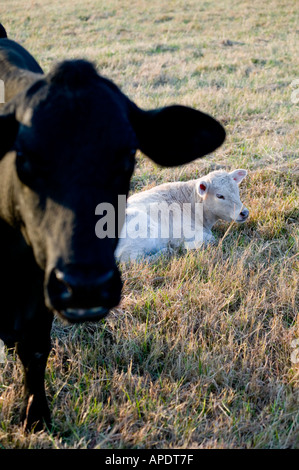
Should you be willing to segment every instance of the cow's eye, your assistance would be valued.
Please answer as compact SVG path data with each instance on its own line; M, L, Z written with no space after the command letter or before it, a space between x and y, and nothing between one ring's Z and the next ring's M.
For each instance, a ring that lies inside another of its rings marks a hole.
M17 171L19 176L21 180L25 182L29 180L32 176L33 172L31 163L27 157L25 156L23 152L19 151L17 152L16 165Z
M225 197L224 196L220 194L216 194L216 196L218 199L222 199L225 200Z
M16 157L16 166L17 172L19 177L22 182L28 185L32 184L35 181L40 178L43 180L47 179L49 172L49 168L46 164L41 165L39 161L40 160L36 155L32 154L28 154L22 151L17 150Z

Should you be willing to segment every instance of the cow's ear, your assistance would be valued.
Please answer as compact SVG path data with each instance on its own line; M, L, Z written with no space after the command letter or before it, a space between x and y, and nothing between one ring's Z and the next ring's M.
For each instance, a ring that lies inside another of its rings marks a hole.
M204 180L205 179L202 179L198 181L196 185L197 193L198 193L200 197L204 198L208 192L209 182Z
M237 184L240 184L242 180L246 177L247 173L248 172L244 169L238 169L229 173L233 178Z
M18 132L19 126L19 122L16 120L14 113L0 115L0 160L13 146Z
M143 111L135 106L131 116L131 121L138 140L140 150L154 161L163 166L174 166L184 164L203 156L213 151L221 145L225 138L225 133L224 129L220 123L210 116L194 109L187 107L175 105L155 110L147 111Z

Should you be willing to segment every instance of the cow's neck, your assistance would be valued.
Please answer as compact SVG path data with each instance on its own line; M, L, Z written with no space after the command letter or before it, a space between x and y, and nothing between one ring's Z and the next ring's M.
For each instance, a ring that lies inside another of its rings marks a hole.
M18 222L16 215L15 208L18 206L14 184L15 182L15 152L9 152L0 162L0 218L6 222L13 227L17 226Z

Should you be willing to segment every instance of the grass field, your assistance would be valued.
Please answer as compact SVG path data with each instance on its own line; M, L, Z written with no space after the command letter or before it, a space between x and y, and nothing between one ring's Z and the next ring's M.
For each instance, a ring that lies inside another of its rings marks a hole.
M227 138L223 146L212 155L180 168L160 169L139 153L132 183L132 193L164 182L195 178L214 169L246 168L249 174L241 186L241 198L250 212L250 219L242 226L219 223L214 231L219 245L194 252L178 253L173 259L162 259L153 265L141 264L123 270L124 288L122 302L103 323L67 327L57 320L53 327L53 347L46 373L46 387L53 418L53 428L48 432L26 435L18 425L18 412L22 391L22 372L19 360L11 354L0 368L0 448L299 448L299 365L295 341L299 336L298 295L299 194L298 105L293 81L298 78L298 13L294 0L209 0L150 0L95 0L35 1L1 0L0 5L1 20L10 37L22 43L37 59L46 72L59 59L81 57L94 61L100 73L112 79L141 107L150 108L175 103L193 106L217 117L226 126Z

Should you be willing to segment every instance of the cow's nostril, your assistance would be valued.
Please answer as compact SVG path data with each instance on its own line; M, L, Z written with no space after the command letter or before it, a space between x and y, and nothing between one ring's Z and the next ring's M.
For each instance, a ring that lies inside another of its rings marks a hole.
M246 217L248 217L249 213L250 212L246 209L241 212L240 213L241 216L245 218Z
M65 282L63 277L63 273L58 270L53 270L51 273L49 280L48 287L49 292L50 296L54 298L58 298L64 301L66 301L70 299L72 295L72 291L70 286Z
M57 282L56 283L56 294L60 296L61 299L66 300L70 299L72 295L72 290L70 285L66 282L65 282L63 273L58 270L55 270L54 273Z

